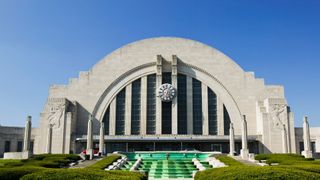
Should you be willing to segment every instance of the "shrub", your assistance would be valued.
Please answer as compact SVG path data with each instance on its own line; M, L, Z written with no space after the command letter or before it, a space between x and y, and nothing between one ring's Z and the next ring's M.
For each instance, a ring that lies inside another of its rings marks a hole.
M304 179L318 179L320 178L320 174L304 171L290 167L278 166L257 167L251 166L235 166L233 167L219 168L207 170L200 172L196 173L195 180L202 180L215 179L219 180L232 179L239 179L243 180L254 179L288 179L292 180L297 179L297 180Z
M36 167L17 167L15 168L0 168L0 179L3 180L17 180L24 176L24 175L36 172L42 171L46 168Z
M278 163L282 165L288 165L306 163L313 163L317 162L312 159L308 159L304 158L304 156L296 154L259 154L255 156L256 161L257 160L267 160L267 164L276 163Z
M302 165L297 165L289 166L296 169L305 171L309 172L318 173L320 174L320 165L308 164L300 164Z
M40 155L36 155L30 158L31 159L19 160L1 160L0 163L0 167L3 168L8 168L20 166L30 166L41 167L54 168L58 168L62 166L66 166L68 164L72 162L80 159L81 158L77 155L69 154L42 154Z
M111 155L109 156L108 156L104 158L101 160L100 160L96 163L90 166L86 167L88 169L97 169L102 170L109 166L111 164L118 159L122 157L119 155Z
M218 155L220 156L216 156L216 159L220 160L220 161L229 166L241 166L245 165L240 162L230 157L223 155Z
M93 180L98 179L107 179L128 180L136 180L147 179L142 174L138 173L131 172L125 171L105 171L99 170L93 171L89 169L49 169L51 170L47 170L39 172L38 172L24 176L20 179L25 180L41 180L39 179L54 180L66 179L70 180L87 179Z

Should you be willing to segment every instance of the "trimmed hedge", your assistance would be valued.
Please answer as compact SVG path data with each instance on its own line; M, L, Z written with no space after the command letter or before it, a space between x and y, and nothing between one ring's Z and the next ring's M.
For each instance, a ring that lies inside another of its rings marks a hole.
M313 179L320 179L320 174L311 172L304 171L290 167L276 166L259 167L249 166L235 166L233 167L219 168L202 171L197 173L194 180L207 180L211 179L222 180L228 179L229 180L235 179L239 180L258 179L286 179L290 180Z
M221 155L214 157L219 160L225 164L229 166L244 166L244 164L230 157L224 155Z
M0 168L13 168L21 166L25 167L28 166L42 167L51 168L58 168L62 166L65 166L72 162L80 159L81 158L77 155L69 154L43 154L39 155L36 155L30 158L31 159L21 160L0 160Z
M280 165L284 165L303 164L320 164L317 160L316 162L313 158L304 158L304 156L296 154L259 154L255 156L256 161L257 160L264 160L268 161L265 163L269 164L274 163L279 163Z
M0 168L0 179L3 180L17 180L26 175L29 174L45 170L45 168L39 167L18 167L14 168Z
M63 179L72 180L77 180L79 179L84 180L88 179L89 180L113 179L122 180L138 180L145 179L147 178L140 173L138 173L123 171L105 171L99 170L93 171L90 169L52 169L48 170L42 171L27 175L22 177L21 180L44 180L42 179L51 180L59 180Z
M115 161L119 159L120 158L122 157L119 155L111 155L106 157L101 160L100 160L96 163L90 166L86 167L86 169L94 169L103 170Z

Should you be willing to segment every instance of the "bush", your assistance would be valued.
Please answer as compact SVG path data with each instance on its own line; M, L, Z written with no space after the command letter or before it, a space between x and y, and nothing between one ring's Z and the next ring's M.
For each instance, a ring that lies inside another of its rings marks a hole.
M232 158L227 156L219 155L220 156L216 156L216 159L220 160L220 161L229 166L243 166L245 165L240 162Z
M202 171L197 173L195 177L195 180L204 180L215 179L219 180L232 179L239 179L243 180L254 179L288 179L292 180L297 179L297 180L304 179L320 179L320 174L309 172L304 171L290 167L278 166L257 167L251 166L237 166L233 167L219 168Z
M305 163L315 163L317 162L312 159L308 159L304 158L304 156L296 154L259 154L255 156L256 161L257 160L267 160L267 164L276 163L278 163L282 165L289 165Z
M45 170L45 168L37 167L17 167L15 168L0 168L0 179L3 180L17 180L24 176L24 175L28 174Z
M77 155L69 154L42 154L40 155L36 155L30 158L31 159L19 160L0 160L0 168L9 168L21 166L25 167L26 166L44 167L49 168L60 168L61 166L65 166L72 162L80 159L81 158Z
M308 164L304 164L300 165L297 165L289 166L296 169L305 171L310 172L316 173L320 174L320 165Z
M27 175L22 177L21 180L41 180L39 179L54 180L66 179L70 180L87 179L93 180L98 179L107 179L128 180L136 180L147 179L142 174L138 173L131 172L125 171L105 171L99 170L93 171L89 169L52 169L48 170L42 171Z
M96 163L90 166L86 167L88 169L95 169L102 170L109 166L111 164L115 161L119 159L120 158L122 157L119 155L111 155L109 156L108 156L104 158Z

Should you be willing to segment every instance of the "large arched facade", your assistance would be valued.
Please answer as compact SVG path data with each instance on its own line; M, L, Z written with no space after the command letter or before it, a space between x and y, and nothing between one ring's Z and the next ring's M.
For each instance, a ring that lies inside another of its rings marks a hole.
M289 151L295 153L293 116L286 102L282 86L265 86L263 79L256 79L253 73L244 71L232 60L214 48L192 40L177 38L162 37L143 40L129 44L113 52L98 63L88 72L81 72L78 78L70 79L69 85L56 85L51 87L48 101L42 114L38 136L35 142L35 149L36 153L46 152L46 148L39 144L47 144L48 137L52 139L52 152L61 153L79 152L86 148L88 116L93 116L93 140L97 147L100 140L100 125L104 125L104 152L118 151L151 150L172 150L195 149L205 151L216 151L229 152L229 130L230 122L234 124L235 130L236 150L239 151L241 147L241 128L242 116L245 115L248 123L249 145L250 151L257 153L282 152L282 141L275 137L281 136L283 123L287 132L286 137ZM170 95L170 91L164 86L160 91L161 85L169 83L171 88L175 90L171 97L165 101L158 96ZM52 134L47 134L50 132L48 127L52 128Z

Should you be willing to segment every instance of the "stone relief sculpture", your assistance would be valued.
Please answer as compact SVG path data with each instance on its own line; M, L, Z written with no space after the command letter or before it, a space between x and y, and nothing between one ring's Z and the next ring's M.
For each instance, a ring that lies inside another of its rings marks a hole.
M54 105L51 107L48 118L49 124L50 125L52 126L50 127L57 129L55 128L60 128L61 120L64 114L65 110L65 105L66 107L65 103L59 103L61 104Z
M283 104L274 104L272 107L271 115L273 122L273 126L278 128L282 129L282 127L284 123L281 119L281 114L285 111L287 106Z

